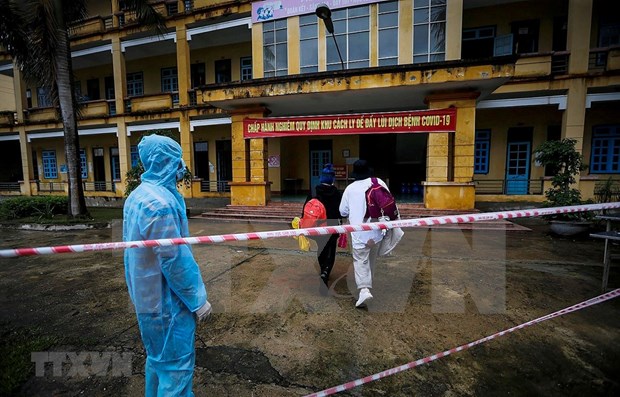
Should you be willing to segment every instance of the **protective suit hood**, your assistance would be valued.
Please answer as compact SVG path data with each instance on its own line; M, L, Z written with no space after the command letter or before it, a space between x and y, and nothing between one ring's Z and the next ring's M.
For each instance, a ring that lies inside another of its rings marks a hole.
M176 191L176 174L182 159L182 150L179 144L170 138L158 135L150 135L142 138L138 145L138 150L140 158L144 167L145 171L141 176L141 180L157 185L164 186L171 190Z

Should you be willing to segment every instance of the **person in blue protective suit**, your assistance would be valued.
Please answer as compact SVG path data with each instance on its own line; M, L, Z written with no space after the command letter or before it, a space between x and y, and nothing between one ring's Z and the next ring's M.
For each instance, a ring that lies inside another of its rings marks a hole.
M125 251L125 269L128 291L135 308L142 338L147 354L145 369L145 396L193 396L192 385L195 358L194 343L196 323L210 315L211 307L199 268L188 245L174 245L165 247L145 248L130 248ZM185 202L175 187L186 172L180 145L170 138L151 134L143 138L138 145L139 155L145 170L141 177L141 183L128 197L124 205L123 240L128 241L185 237L189 236Z

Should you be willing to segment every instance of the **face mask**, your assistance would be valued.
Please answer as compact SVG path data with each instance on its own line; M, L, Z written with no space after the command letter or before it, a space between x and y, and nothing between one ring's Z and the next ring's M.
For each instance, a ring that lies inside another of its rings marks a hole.
M182 181L186 171L186 165L182 159L180 165L179 163L179 168L176 172L176 181L178 182Z

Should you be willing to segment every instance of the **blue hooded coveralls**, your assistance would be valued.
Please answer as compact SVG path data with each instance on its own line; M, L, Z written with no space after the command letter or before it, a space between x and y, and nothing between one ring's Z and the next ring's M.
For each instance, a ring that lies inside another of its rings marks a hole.
M165 247L147 248L131 248L125 250L125 274L130 297L135 307L142 338L147 354L145 369L145 396L193 396L192 383L195 358L194 343L196 323L193 313L207 302L207 293L197 264L194 259L189 244ZM138 146L139 155L145 170L141 177L141 183L128 197L124 206L123 239L127 241L184 237L189 236L185 202L176 187L176 174L181 166L182 150L178 143L167 137L152 135L143 138Z

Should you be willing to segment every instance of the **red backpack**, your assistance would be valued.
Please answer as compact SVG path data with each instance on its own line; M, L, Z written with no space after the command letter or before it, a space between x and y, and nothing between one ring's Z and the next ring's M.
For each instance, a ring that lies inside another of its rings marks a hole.
M306 228L326 226L327 222L327 216L325 207L317 198L313 198L304 205L302 218L300 220L300 228Z
M399 212L393 195L384 187L378 183L377 178L371 178L372 186L365 192L367 208L365 218L370 217L374 219L377 219L383 216L387 216L391 220L399 219Z

